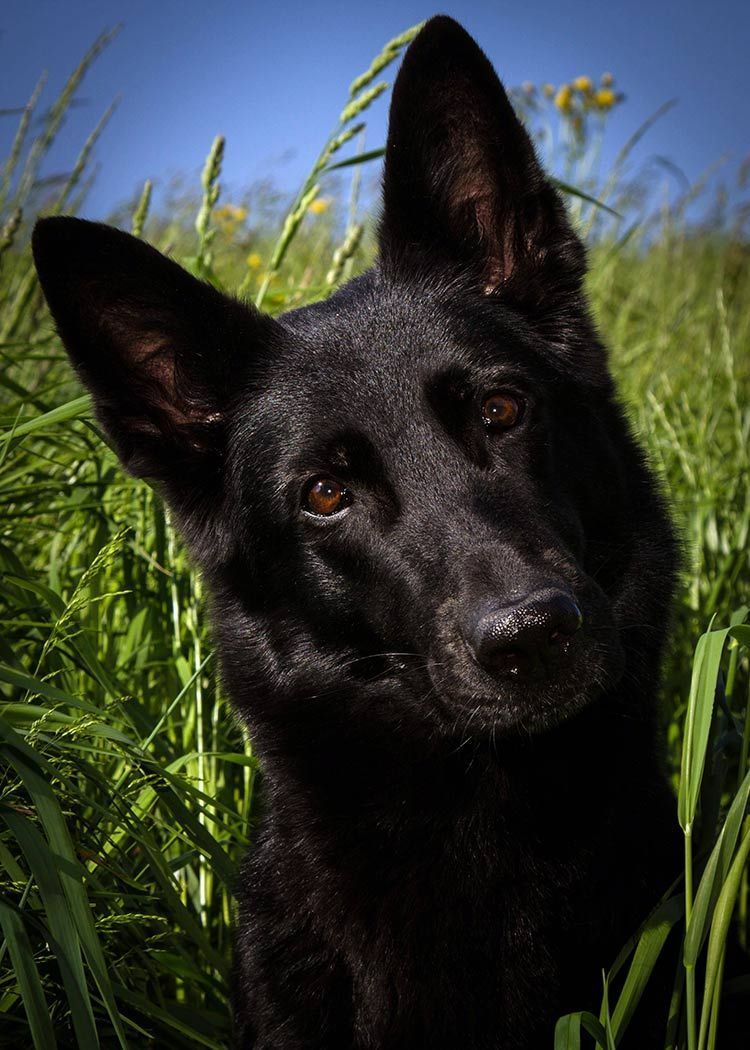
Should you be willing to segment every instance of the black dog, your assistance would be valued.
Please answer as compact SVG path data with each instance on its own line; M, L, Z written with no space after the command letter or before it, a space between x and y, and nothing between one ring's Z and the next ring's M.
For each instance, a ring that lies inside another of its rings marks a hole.
M146 244L109 228L72 219L42 220L33 237L38 273L63 341L96 403L98 416L130 472L157 479L208 582L225 680L254 740L265 773L266 813L242 880L235 991L239 1046L262 1050L549 1047L558 1013L598 1005L601 973L666 886L672 805L656 759L654 696L674 577L675 543L660 495L622 414L582 290L584 253L488 60L458 24L443 16L429 21L405 57L393 92L378 265L324 302L272 320L200 283Z

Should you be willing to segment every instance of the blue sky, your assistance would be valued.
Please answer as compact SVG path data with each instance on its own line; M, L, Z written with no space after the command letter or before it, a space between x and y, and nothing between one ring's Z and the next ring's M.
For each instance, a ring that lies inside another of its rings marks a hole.
M634 158L638 165L653 163L655 156L666 157L692 182L721 157L730 158L720 177L730 182L740 161L750 153L750 67L746 55L750 34L750 4L736 0L697 3L692 0L632 0L617 4L594 4L580 0L560 2L444 2L439 9L416 0L381 0L364 4L320 0L316 3L195 2L170 0L2 0L0 14L0 109L23 106L42 70L50 74L44 97L48 105L93 38L103 29L122 22L123 30L86 78L61 137L45 168L48 174L69 169L81 144L109 102L119 94L120 106L97 149L98 176L83 213L97 219L134 194L147 176L163 185L176 173L196 175L215 133L228 136L224 180L231 192L270 174L282 188L294 189L336 120L349 84L390 36L440 10L459 19L480 42L509 86L526 81L559 83L577 75L612 71L628 100L610 119L605 161L662 102L675 97L679 104L648 134ZM388 104L383 99L373 109L368 128L368 148L383 144ZM17 117L0 117L0 159L6 155Z

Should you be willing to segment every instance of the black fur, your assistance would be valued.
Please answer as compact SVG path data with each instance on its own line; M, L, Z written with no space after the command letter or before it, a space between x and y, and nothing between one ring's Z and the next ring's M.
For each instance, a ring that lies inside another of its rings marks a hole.
M431 19L408 51L394 90L386 161L380 261L324 302L271 320L199 283L152 249L121 232L73 219L41 220L33 238L38 272L58 329L124 463L134 473L158 479L208 583L226 687L252 734L265 774L265 816L241 878L235 990L238 1047L266 1050L549 1047L558 1014L598 1004L601 973L670 881L672 804L658 765L654 704L675 568L674 538L656 485L621 411L583 293L584 253L487 59L455 21ZM471 640L478 617L551 590L577 602L585 621L546 673L482 668ZM332 517L314 517L303 508L305 485L314 476L333 477L351 492L351 505ZM509 391L522 411L515 426L499 433L482 424L482 401L494 390Z

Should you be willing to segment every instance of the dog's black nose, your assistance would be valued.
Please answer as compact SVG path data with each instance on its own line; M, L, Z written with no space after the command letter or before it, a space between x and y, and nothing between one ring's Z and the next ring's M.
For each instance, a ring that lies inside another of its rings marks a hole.
M562 655L568 651L570 641L582 625L583 619L579 607L570 595L564 591L550 588L532 592L513 604L502 606L492 603L483 603L471 617L465 637L478 663L492 673L539 674L548 669Z

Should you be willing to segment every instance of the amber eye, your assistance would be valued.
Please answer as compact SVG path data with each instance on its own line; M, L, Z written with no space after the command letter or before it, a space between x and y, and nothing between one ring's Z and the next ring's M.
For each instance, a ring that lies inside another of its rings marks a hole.
M305 488L303 496L303 508L313 514L320 516L329 516L339 513L353 501L350 492L338 482L328 477L318 477L310 480Z
M512 427L520 420L522 412L522 403L514 395L500 391L491 394L485 398L482 407L482 418L485 425L493 429L507 429Z

